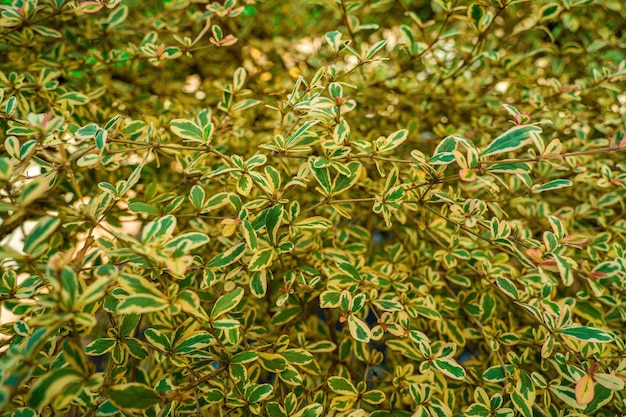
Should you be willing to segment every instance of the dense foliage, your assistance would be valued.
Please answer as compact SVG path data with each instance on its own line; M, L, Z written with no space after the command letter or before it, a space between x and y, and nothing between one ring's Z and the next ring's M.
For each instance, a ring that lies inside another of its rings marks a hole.
M626 380L626 200L626 6L622 0L325 0L314 1L236 0L3 0L0 12L0 299L3 309L0 331L0 410L7 416L59 415L348 416L611 416L626 413L624 384Z

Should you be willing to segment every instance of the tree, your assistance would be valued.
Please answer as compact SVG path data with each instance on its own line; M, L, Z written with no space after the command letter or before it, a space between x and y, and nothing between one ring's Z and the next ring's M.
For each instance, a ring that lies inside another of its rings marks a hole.
M622 1L337 0L316 2L248 1L16 0L3 2L0 17L0 129L3 133L0 161L0 302L10 316L3 316L0 364L0 408L7 416L68 415L453 416L612 416L624 409L626 288L625 152L626 9Z

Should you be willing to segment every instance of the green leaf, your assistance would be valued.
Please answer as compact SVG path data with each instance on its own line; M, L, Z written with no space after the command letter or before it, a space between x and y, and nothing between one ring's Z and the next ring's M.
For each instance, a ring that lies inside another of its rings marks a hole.
M593 270L593 274L599 277L604 278L609 278L614 276L618 274L620 270L620 267L618 263L614 261L606 261L597 265Z
M61 222L58 218L46 217L41 218L37 223L31 232L30 232L25 240L23 249L26 254L34 253L37 248L48 239L49 236L57 229Z
M295 367L291 366L292 365L287 365L286 369L279 373L279 378L287 384L294 386L300 386L304 383L302 377Z
M106 392L109 399L113 404L122 410L127 411L132 411L141 412L160 402L160 398L157 392L153 389L141 383L131 382L133 383L120 384L111 386Z
M313 216L315 217L310 217L293 223L292 226L303 230L323 230L331 228L333 224L329 219L319 216Z
M517 289L511 280L507 278L502 277L498 277L496 280L496 285L507 295L512 298L516 300L520 297Z
M285 324L295 318L301 313L302 309L300 306L293 306L295 307L283 308L271 318L271 324L274 326L280 326Z
M287 362L282 355L273 353L259 353L259 364L266 370L270 372L277 373L283 372L287 367Z
M511 399L514 406L520 413L523 417L533 417L532 404L528 404L522 396L516 392L511 394Z
M313 361L313 356L309 352L304 349L297 349L289 349L285 351L281 352L284 357L289 363L297 365L305 365Z
M155 284L149 281L145 278L141 276L127 273L121 273L119 276L118 281L121 286L129 291L131 295L148 295L165 300L166 298L158 289Z
M320 185L324 195L331 195L332 191L332 181L330 177L330 173L328 168L324 167L325 168L318 168L313 165L313 159L311 159L310 164L310 168L313 173L315 178Z
M127 348L131 356L137 359L144 359L148 356L149 352L139 340L135 338L127 337L122 340L123 345Z
M528 125L523 125L521 126L516 126L499 136L494 140L482 151L481 156L485 157L512 151L518 149L531 141L531 135L539 135L542 131L542 129L536 126Z
M5 106L5 112L8 116L12 116L17 108L17 100L15 96L11 96L7 101L7 102Z
M209 242L209 237L203 233L195 232L189 232L184 234L176 236L167 243L163 248L173 251L173 255L177 257L187 254L192 250L201 247L205 245Z
M28 402L29 406L39 411L53 400L63 395L63 391L72 383L79 381L85 378L82 373L70 367L50 371L37 379L30 389L30 398Z
M324 411L324 407L320 404L319 403L315 403L307 406L303 408L296 413L291 416L293 417L320 417Z
M390 151L394 149L403 143L407 139L408 135L408 130L402 129L393 133L384 139L381 143L377 143L378 152L381 153Z
M564 285L567 287L571 286L574 282L573 271L573 267L576 265L574 261L569 258L560 256L555 253L552 253L552 257L553 257L555 261L560 275Z
M358 391L354 385L350 381L345 378L337 376L333 376L329 378L327 382L330 389L334 392L341 395L358 395Z
M78 129L75 133L75 137L82 140L94 138L99 129L99 127L96 123L92 123Z
M65 100L72 104L79 105L83 105L88 103L89 102L89 98L85 95L81 93L77 92L68 92L64 94L63 94L56 99L60 101Z
M237 261L244 254L246 247L245 242L241 242L233 246L225 252L219 254L213 258L206 264L206 268L218 268L227 266Z
M275 402L269 402L266 406L267 413L268 417L287 417L287 414L283 406Z
M233 74L233 88L235 92L237 92L242 89L244 85L246 80L247 74L246 69L242 67L238 67Z
M200 210L203 206L205 199L205 193L204 189L200 186L198 185L194 185L191 190L189 196L189 198L192 204L196 210Z
M447 376L454 379L461 380L466 378L466 373L463 367L458 364L455 360L451 359L435 359L432 363L436 368Z
M338 175L332 187L332 194L336 195L346 191L356 184L356 183L360 177L361 167L361 163L353 161L346 165L346 166L350 173L349 175L342 174Z
M249 195L253 187L253 183L251 178L249 174L245 174L240 177L236 188L238 193L245 196Z
M224 398L224 394L223 393L220 389L215 388L204 391L203 396L206 401L210 404L214 404L222 402Z
M487 171L491 173L521 174L527 174L531 172L530 166L526 163L521 162L519 163L507 163L495 164L487 167Z
M103 355L113 349L116 343L116 340L111 338L100 338L102 339L97 339L92 342L84 348L86 354L90 356L99 356Z
M611 374L602 373L598 373L594 375L594 380L601 385L606 388L610 390L617 391L621 391L625 389L625 382L619 377L615 375Z
M614 340L614 336L611 334L603 330L591 327L585 326L575 326L577 327L562 328L558 330L558 332L569 337L579 340L587 342L606 343L610 342Z
M361 398L367 403L377 405L375 404L380 404L385 401L386 398L385 393L379 390L371 390L364 393L363 393Z
M234 112L242 111L255 106L263 102L259 101L261 100L251 99L245 99L237 102L231 107L231 111Z
M446 165L451 163L455 161L455 156L453 153L449 152L445 152L437 154L436 154L431 157L429 161L430 164L435 165Z
M144 336L149 343L155 347L163 352L169 352L171 348L171 344L168 338L160 330L149 328L144 331Z
M232 291L220 297L215 303L210 314L211 319L215 319L227 313L236 307L242 299L244 294L243 288L237 287Z
M184 139L197 142L203 143L204 141L203 130L196 124L193 121L185 119L174 119L170 124L170 128L174 134Z
M272 395L273 389L272 385L268 384L253 384L248 386L245 391L244 396L249 403L256 403L262 401L266 399Z
M274 247L268 247L260 250L254 253L249 263L248 269L251 271L259 271L263 270L267 268L272 264L274 253Z
M332 290L328 290L321 293L319 298L320 300L320 308L337 308L340 304L340 300L341 292Z
M12 165L9 158L1 157L0 158L0 182L8 181L11 175L12 169Z
M410 309L419 315L420 315L427 318L438 321L442 320L442 317L440 313L436 310L432 308L424 306L410 306Z
M365 55L363 59L365 61L370 59L381 49L386 45L387 41L386 40L382 40L377 42L369 48Z
M505 369L500 365L496 365L489 368L483 373L482 377L485 381L492 382L503 382L506 378L506 374L512 374L514 373L516 369L514 365L505 365ZM505 372L506 368L506 373Z
M36 411L31 408L27 407L21 407L9 415L12 417L36 417L39 415ZM2 399L0 396L0 401L2 401Z
M243 351L238 353L231 358L231 363L242 364L252 362L258 359L259 357L258 353L251 351Z
M105 400L102 404L99 405L96 412L98 417L103 416L115 416L119 415L120 411L117 407L112 404L109 400Z
M147 215L155 216L160 215L160 211L155 207L149 204L142 202L132 202L128 205L128 209L133 212L136 213L149 214Z
M581 317L594 323L603 323L605 315L601 308L588 301L576 300L576 303L574 309L575 314Z
M490 417L491 413L490 410L491 409L486 406L482 404L472 404L469 408L464 411L463 415L466 417Z
M39 25L34 25L30 27L37 33L38 33L43 36L54 38L62 38L63 36L61 33L54 29Z
M32 202L41 197L49 189L50 185L49 179L43 176L38 176L25 184L17 198L18 204L22 207L26 207Z
M256 231L252 225L251 222L246 219L243 219L241 224L242 228L241 229L242 234L248 246L252 250L256 250L258 246L258 239Z
M93 154L88 154L84 155L78 159L76 163L78 167L81 167L92 168L99 164L101 162L102 158L99 154L91 153Z
M350 332L351 336L356 340L361 342L368 343L371 337L371 331L365 322L351 314L350 314L347 319Z
M107 139L108 137L108 132L105 130L100 130L96 133L95 142L98 149L102 150L105 148Z
M532 407L535 402L536 394L532 379L530 377L524 370L520 370L519 375L519 380L515 387L515 392L511 393L511 398L516 409L526 417L533 417Z
M551 4L547 4L543 6L540 10L540 21L544 21L553 19L558 16L562 9L560 5L557 3L553 3Z
M320 122L317 120L310 120L304 124L285 141L286 148L291 148L297 146L301 142L300 138L304 136L305 137L311 135L309 131L310 128Z
M177 222L176 218L172 215L167 215L160 218L155 221L149 223L144 227L142 235L142 243L153 243L154 241L158 241L163 238L169 238L172 234L176 226Z
M550 392L554 394L558 398L570 407L576 409L580 409L582 406L577 403L574 390L572 388L564 386L550 384L549 388Z
M376 299L371 302L378 308L383 311L387 311L391 312L402 311L403 307L401 303L397 301L393 300L380 299Z
M270 209L267 213L266 220L265 222L269 240L271 245L274 245L276 242L278 231L282 223L284 212L282 205L278 204Z
M141 317L139 314L128 314L123 317L119 326L119 331L118 335L122 337L130 337L137 326L140 321Z
M147 294L139 294L126 297L124 300L117 305L116 312L120 314L132 314L130 313L141 314L148 313L162 310L170 305L167 300L163 298Z
M250 278L250 288L251 292L255 297L260 298L264 297L267 291L268 281L267 276L267 272L263 271L255 271Z
M108 29L114 28L124 22L128 15L128 5L122 5L118 7L107 17L106 22L108 25Z
M539 193L553 190L572 186L573 185L571 181L566 179L555 179L542 184L537 184L532 187L532 193Z
M204 205L202 209L202 213L206 213L210 211L210 210L214 210L223 207L229 203L229 197L232 193L222 192L214 195L209 198Z
M196 351L203 349L213 344L215 340L211 334L207 332L203 331L199 331L187 337L179 343L173 347L172 352L176 354L183 355Z
M467 14L476 28L480 28L481 24L481 21L485 13L484 9L480 4L476 3L468 7L468 11Z

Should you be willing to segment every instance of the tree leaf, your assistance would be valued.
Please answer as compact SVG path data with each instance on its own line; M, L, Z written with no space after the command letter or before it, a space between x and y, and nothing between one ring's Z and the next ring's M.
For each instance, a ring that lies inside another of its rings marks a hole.
M265 269L271 266L274 256L274 248L270 247L271 248L265 248L255 252L252 257L249 263L248 267L250 271L260 271Z
M292 417L320 417L324 411L324 406L318 403L313 403L303 408L293 415Z
M117 305L116 312L120 314L143 314L162 310L169 306L169 304L167 300L163 298L147 294L138 294L136 295L132 295L127 297Z
M196 124L193 121L185 119L174 119L170 124L170 128L174 134L184 139L192 141L202 142L204 141L203 130Z
M337 376L333 376L328 379L327 383L330 389L335 393L343 395L358 395L358 391L354 385L350 381L345 378Z
M566 179L555 179L542 184L537 184L532 187L532 192L535 193L542 193L540 192L550 191L562 188L569 187L573 185L571 181Z
M86 354L90 356L99 356L103 355L113 349L116 343L116 340L111 338L100 338L102 339L97 339L92 342L84 348Z
M256 403L264 400L271 396L273 392L273 387L269 384L252 384L246 388L244 396L249 403Z
M236 287L234 290L228 293L221 296L215 303L210 314L211 319L215 319L227 313L236 307L242 299L244 294L244 290L240 287Z
M361 342L368 343L371 337L371 331L365 322L351 314L350 314L347 319L350 332L351 336L356 340Z
M217 255L213 258L206 264L206 268L211 268L211 269L224 267L229 265L237 261L244 254L246 247L245 242L241 242L229 248L226 252L221 253Z
M40 219L25 240L23 249L25 253L32 253L58 228L61 223L61 219L45 216Z
M542 129L536 126L530 125L522 125L520 126L515 126L495 139L482 151L481 156L485 157L512 151L518 149L531 141L531 135L539 135L542 131Z
M458 364L455 360L451 359L435 359L432 363L436 368L447 376L454 379L461 380L466 378L466 373L463 367Z
M323 230L331 228L333 224L329 219L319 216L315 216L313 217L309 217L293 223L292 226L303 230Z
M79 381L85 378L82 373L70 367L69 367L54 370L40 377L33 385L30 391L30 397L28 403L29 406L37 410L40 410L54 399L61 395L68 385L74 382Z
M498 277L496 280L496 285L507 295L512 298L516 300L520 297L517 289L511 280L507 278L502 277Z
M111 386L106 392L110 401L116 406L122 410L127 411L133 411L140 412L148 409L152 406L160 402L159 394L153 389L141 383L131 382L132 383L119 384Z
M591 327L585 326L575 326L577 327L562 328L558 330L558 332L569 337L579 340L588 342L605 343L610 342L614 340L614 336L611 334L603 330Z

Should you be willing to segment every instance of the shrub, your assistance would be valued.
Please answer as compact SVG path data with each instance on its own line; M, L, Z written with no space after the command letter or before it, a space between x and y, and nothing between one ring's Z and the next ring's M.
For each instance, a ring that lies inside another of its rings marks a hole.
M62 415L371 416L612 416L624 412L626 288L625 148L626 8L622 1L408 0L289 2L283 1L131 0L3 0L0 18L0 129L4 136L0 161L1 263L0 300L5 311L1 330L0 407L6 416Z

